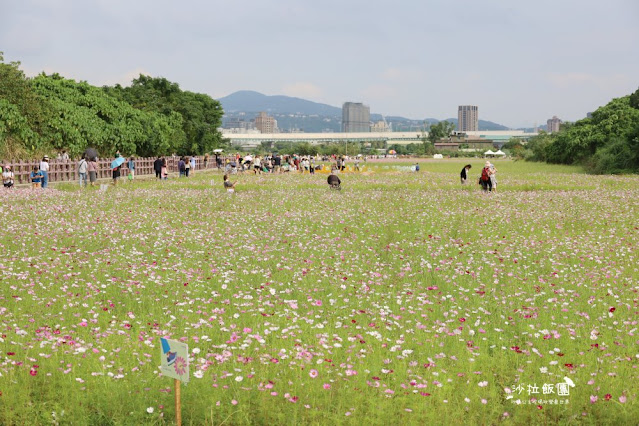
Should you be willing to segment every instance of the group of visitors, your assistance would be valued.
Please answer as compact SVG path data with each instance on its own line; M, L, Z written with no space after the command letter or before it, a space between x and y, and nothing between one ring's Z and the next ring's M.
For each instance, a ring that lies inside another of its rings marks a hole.
M478 183L481 187L484 192L496 192L497 186L497 181L496 177L497 169L494 164L489 161L486 161L484 166L478 179ZM472 166L470 164L466 164L462 169L460 174L461 184L466 186L469 182L469 172Z
M196 161L195 157L187 157L181 156L178 162L178 169L180 177L189 177L190 173L195 171L196 165Z
M317 156L286 155L272 154L263 157L258 155L254 157L250 154L243 156L236 154L235 159L227 158L224 167L225 174L234 174L239 172L252 171L256 174L266 173L305 172L312 174L323 167L319 162L331 162L331 170L335 170L342 171L346 170L347 157L334 155L321 157ZM353 171L360 171L360 163L361 159L359 156L354 158L353 163ZM216 165L221 169L221 160L218 161L219 157L216 154Z
M226 158L225 173L234 173L253 170L254 174L271 173L281 173L295 171L314 173L316 169L315 158L311 157L294 155L287 155L281 156L278 154L273 154L262 157L258 155L254 157L250 154L243 156L237 154L235 159L236 161Z
M38 165L35 165L30 173L30 178L33 189L40 188L48 188L49 157L45 155ZM15 183L15 176L11 166L9 165L5 165L0 168L2 175L3 186L6 188L13 188Z
M316 165L316 160L320 157L310 156L272 154L262 157L258 155L254 157L250 154L243 156L236 154L234 162L231 158L226 158L225 172L223 181L225 189L229 192L235 192L235 186L237 182L230 182L230 175L242 171L252 171L256 174L267 173L281 173L293 171L306 172L314 174L315 170L323 168L322 164ZM77 163L77 169L80 186L85 187L89 184L93 186L97 180L99 168L96 155L89 158L85 153ZM29 175L32 189L47 188L49 180L49 158L46 154L37 166L36 164ZM335 172L345 170L347 157L334 155L321 157L320 161L331 161L331 172L326 181L332 189L337 189L341 188L341 181ZM478 182L484 192L496 192L497 186L497 181L496 177L497 169L490 161L486 161L479 177ZM136 165L135 158L131 156L127 163L118 150L114 161L111 165L113 184L116 185L121 176L122 165L126 162L128 169L128 180L133 180L135 176ZM181 156L176 164L180 177L189 177L196 168L196 158ZM168 166L166 157L160 156L153 163L156 178L163 180L168 179ZM10 165L0 166L3 184L4 188L12 188L15 183L14 173ZM460 175L461 185L467 185L470 181L470 174L471 165L467 164L462 169ZM219 153L215 153L215 164L220 170L224 161ZM354 171L359 171L360 156L354 158ZM209 157L207 153L203 159L205 169L208 165ZM415 163L413 170L418 173L420 169L419 163ZM64 158L65 151L59 157Z

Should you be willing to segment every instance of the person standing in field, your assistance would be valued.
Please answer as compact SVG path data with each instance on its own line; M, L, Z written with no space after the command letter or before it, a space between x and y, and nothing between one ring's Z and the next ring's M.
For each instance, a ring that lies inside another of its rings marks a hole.
M161 161L161 179L163 180L167 180L168 178L168 171L167 160L166 158L162 158Z
M95 157L90 159L88 163L88 167L87 168L89 176L89 181L91 186L94 186L96 181L97 181L97 177L98 165Z
M479 183L480 183L484 192L489 192L493 189L492 188L490 177L490 162L486 161L485 165L481 172Z
M39 168L42 173L43 177L42 178L42 183L41 187L45 190L48 186L48 184L49 178L48 180L49 164L49 159L48 155L45 155L40 163L40 164Z
M129 173L128 178L129 180L133 180L135 175L135 162L134 157L130 157L128 164Z
M489 170L489 174L491 186L493 192L496 192L497 186L496 176L497 170L495 166L491 162Z
M282 163L281 158L279 154L276 154L274 157L273 161L274 163L274 167L273 171L279 173L281 173L281 167Z
M416 163L415 166L415 172L419 172L420 170L420 168L419 163Z
M185 162L183 157L180 157L180 158L177 164L178 169L179 173L179 177L183 177L185 175L186 171L185 166Z
M85 155L83 154L78 164L78 168L79 184L82 188L87 186L87 178L88 164L86 160Z
M189 174L191 166L190 159L189 157L185 157L184 160L184 164L185 176L189 178Z
M113 185L116 186L119 179L120 179L121 175L121 166L118 166L112 169L112 173Z
M207 153L205 153L203 161L203 165L204 169L207 169L209 158L209 154Z
M262 168L261 161L261 160L259 156L255 156L254 160L253 161L253 166L254 174L260 174L262 173L261 166Z
M32 172L30 173L30 177L32 185L32 189L39 189L41 185L42 174L40 171L38 166L33 166Z
M190 159L191 173L193 174L195 172L196 166L196 160L195 156L192 156Z
M154 168L156 179L162 179L162 167L163 163L162 158L158 156L156 160L154 162Z
M469 163L462 168L460 175L461 184L465 186L468 182L468 173L472 166Z

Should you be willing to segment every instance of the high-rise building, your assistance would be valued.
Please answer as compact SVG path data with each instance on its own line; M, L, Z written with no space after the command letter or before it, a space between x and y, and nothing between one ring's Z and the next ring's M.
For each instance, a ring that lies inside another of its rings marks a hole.
M343 132L370 132L370 108L362 103L344 102L342 109L342 128Z
M380 120L376 122L371 124L371 132L387 132L391 131L390 127L384 120Z
M558 132L560 128L560 124L563 122L556 116L552 116L554 117L548 120L547 121L547 129L548 133Z
M255 127L262 133L277 133L277 122L274 117L270 116L265 112L260 112L255 119Z
M462 132L471 131L478 131L478 106L464 105L458 107L458 131Z

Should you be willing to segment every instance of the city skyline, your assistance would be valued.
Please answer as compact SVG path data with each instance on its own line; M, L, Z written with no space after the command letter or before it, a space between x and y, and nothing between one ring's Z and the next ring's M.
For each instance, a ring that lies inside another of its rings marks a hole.
M632 20L639 15L639 4L631 0L613 0L606 2L567 0L514 4L491 0L480 2L465 0L453 3L405 1L392 7L378 0L346 3L329 0L316 5L286 0L270 5L251 0L239 4L217 1L143 1L134 2L65 0L53 3L42 0L27 0L4 3L0 17L0 45L6 61L21 61L25 74L52 73L98 85L128 84L141 73L171 80L185 90L208 94L217 99L239 90L253 90L270 95L287 95L336 106L351 98L370 106L377 113L416 119L453 117L458 105L479 105L482 117L513 128L541 125L555 115L566 121L577 121L614 98L631 94L639 84L639 60L634 42L639 38L639 28ZM256 40L264 40L262 47L254 48Z

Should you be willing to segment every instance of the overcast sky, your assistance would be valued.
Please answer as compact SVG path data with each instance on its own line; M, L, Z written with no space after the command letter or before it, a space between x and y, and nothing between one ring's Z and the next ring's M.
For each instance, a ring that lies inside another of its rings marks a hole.
M478 105L480 118L513 127L540 125L554 115L568 121L575 121L613 98L629 94L639 87L639 0L401 0L395 1L365 0L224 0L0 0L0 51L4 51L5 61L21 61L23 70L29 75L57 72L66 77L99 85L120 83L127 86L139 73L164 77L179 84L182 89L222 97L238 90L253 90L269 95L295 96L340 107L345 100L370 104L371 112L417 119L457 117L457 105Z

